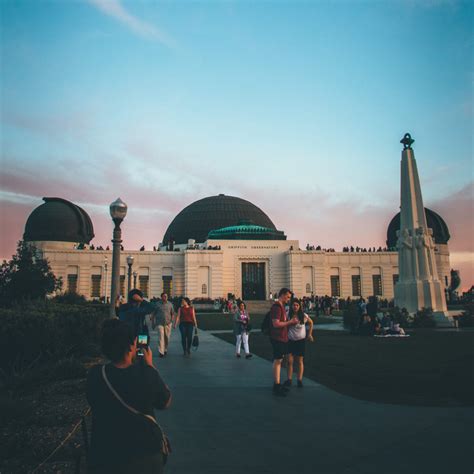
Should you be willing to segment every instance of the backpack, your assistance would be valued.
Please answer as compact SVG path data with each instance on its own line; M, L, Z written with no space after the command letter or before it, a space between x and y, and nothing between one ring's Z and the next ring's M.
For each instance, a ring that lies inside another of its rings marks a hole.
M261 332L265 335L270 335L271 323L271 310L267 312L267 313L265 316L261 325Z

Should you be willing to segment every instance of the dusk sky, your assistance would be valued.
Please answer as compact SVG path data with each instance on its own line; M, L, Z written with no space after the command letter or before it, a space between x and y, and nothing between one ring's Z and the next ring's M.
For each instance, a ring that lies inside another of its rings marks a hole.
M386 228L399 207L401 138L406 131L412 133L425 205L440 214L449 225L452 267L460 269L464 290L474 284L473 153L473 2L433 0L375 1L151 1L87 0L80 1L0 0L1 41L1 169L0 196L1 240L0 257L11 258L30 212L42 203L42 196L63 197L83 207L93 219L96 245L109 245L113 228L107 206L119 196L130 206L123 227L125 249L137 249L143 244L149 249L160 242L171 220L183 207L200 198L221 193L241 197L261 207L289 239L341 250L343 245L385 246Z

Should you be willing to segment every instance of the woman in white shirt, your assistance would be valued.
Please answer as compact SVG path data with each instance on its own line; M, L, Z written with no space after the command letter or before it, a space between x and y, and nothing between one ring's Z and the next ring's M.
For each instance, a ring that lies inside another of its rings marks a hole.
M247 312L245 303L241 301L238 306L238 309L234 313L234 334L236 337L236 357L240 358L241 345L243 344L245 353L245 358L249 360L252 356L249 349L249 336L250 318L248 312Z
M301 301L296 299L292 302L288 317L289 320L295 316L300 320L296 325L289 326L288 331L288 337L289 341L288 348L287 365L288 379L283 385L288 387L292 385L293 364L296 359L297 365L297 387L302 389L303 385L302 381L304 369L304 362L306 339L312 342L314 340L312 335L313 327L313 322L309 316L303 312ZM306 324L310 325L307 331L306 329Z

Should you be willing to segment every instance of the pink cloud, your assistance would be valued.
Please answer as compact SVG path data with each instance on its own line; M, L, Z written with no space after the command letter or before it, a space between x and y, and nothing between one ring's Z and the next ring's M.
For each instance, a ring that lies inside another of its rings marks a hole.
M451 251L465 252L464 251L474 252L474 180L460 190L445 198L433 203L432 209L441 215L447 224L451 235L450 244Z
M51 172L46 168L42 173L45 179L38 179L38 175L31 171L12 168L6 165L0 179L0 185L2 190L20 194L35 196L46 196L57 195L60 197L64 195L73 195L76 199L83 195L86 189L78 183L66 181L56 174ZM93 197L94 193L92 191L89 196Z
M92 125L91 120L91 115L85 112L56 115L27 115L17 111L8 110L8 111L3 110L1 114L2 120L5 124L32 132L63 140L65 136L83 137L85 132L91 129Z
M54 171L54 166L43 165L42 177L8 159L0 183L2 189L36 198L39 206L43 196L54 196L63 197L82 206L92 216L96 236L93 243L105 246L110 244L112 226L108 212L108 204L119 196L129 204L129 212L123 226L125 248L136 249L143 245L148 249L160 242L168 225L178 212L195 200L222 192L249 200L265 211L279 229L285 231L289 239L299 240L302 249L307 243L340 249L346 245L369 247L385 246L386 230L391 219L398 211L398 202L394 202L392 206L378 205L365 206L356 201L337 202L333 197L316 188L294 191L286 188L284 180L280 183L264 184L260 187L247 185L245 180L223 179L216 171L201 168L197 163L182 161L179 169L166 163L158 165L171 175L169 186L157 186L152 182L134 179L136 174L146 177L146 170L153 165L154 151L146 147L130 146L126 151L133 155L133 167L125 160L118 159L108 154L95 166L87 164L75 174ZM443 199L426 205L440 214L447 222L451 235L450 248L452 252L473 252L473 204L474 184L470 183L462 189ZM35 206L2 201L1 212L3 236L0 256L7 257L15 251L16 243L22 236L26 219ZM456 265L460 269L464 289L473 281L472 261L457 260ZM187 193L175 192L176 184L184 184L187 188Z
M26 221L32 209L30 205L25 204L0 202L0 226L2 230L2 237L0 240L0 259L10 259L15 252L17 242L22 239Z

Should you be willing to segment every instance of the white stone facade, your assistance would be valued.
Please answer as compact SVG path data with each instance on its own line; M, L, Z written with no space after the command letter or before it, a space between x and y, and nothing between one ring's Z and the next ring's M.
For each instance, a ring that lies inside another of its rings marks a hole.
M377 293L382 298L392 299L394 295L394 280L398 275L398 252L335 252L299 250L299 242L288 240L255 241L245 240L211 240L203 246L220 246L220 250L190 250L183 248L178 251L148 251L124 250L121 254L120 273L122 277L121 294L126 293L128 280L126 258L129 254L134 257L132 271L136 273L136 287L146 290L148 298L158 297L164 289L170 288L171 296L185 295L191 298L208 297L212 298L227 297L228 292L241 298L243 293L242 264L248 262L265 263L265 295L276 292L282 287L290 287L297 296L326 295L339 296L343 298L362 296L366 298ZM110 285L112 252L99 250L76 250L73 243L59 242L33 242L49 262L55 275L63 278L63 290L72 289L90 299L110 296ZM448 245L438 245L435 254L439 275L444 289L448 286L450 272Z

